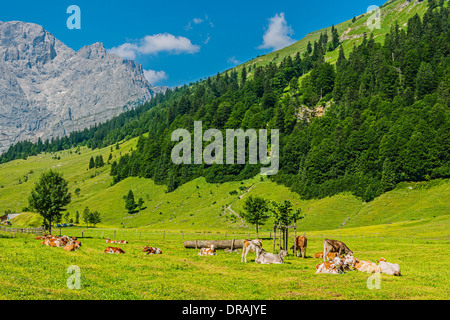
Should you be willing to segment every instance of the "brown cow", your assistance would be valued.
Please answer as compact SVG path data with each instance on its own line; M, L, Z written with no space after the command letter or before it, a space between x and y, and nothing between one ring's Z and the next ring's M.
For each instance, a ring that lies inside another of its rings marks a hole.
M216 255L215 246L212 244L210 244L210 246L205 248L201 248L198 254L199 256L203 256Z
M324 251L323 249L324 254L323 259L329 261L328 254L328 253L333 252L339 253L338 254L339 258L343 253L352 255L354 253L342 242L337 240L325 239L324 240Z
M126 244L129 242L125 240L111 240L110 238L106 238L106 241L104 242L109 243L125 244Z
M323 252L318 252L313 255L313 258L321 258L319 259L323 258ZM337 256L337 253L331 252L328 253L328 258L332 260Z
M72 244L67 244L63 249L66 251L76 251L80 246L76 243Z
M373 262L369 260L365 261L359 260L361 259L356 258L351 255L347 255L345 258L344 263L345 264L350 266L357 270L362 272L373 273L377 272L378 268L378 266Z
M125 253L121 248L115 247L109 247L105 249L104 253L117 254L121 254Z
M302 258L306 258L307 239L305 236L299 236L296 238L297 250L297 257L299 257L301 250ZM289 249L294 250L294 246L293 246ZM294 251L293 252L294 254Z
M335 258L332 262L324 262L320 264L316 265L316 274L322 274L320 273L331 274L343 274L344 272L343 268L342 267L342 262L340 258L336 257Z
M153 247L145 246L143 250L143 252L146 252L148 254L162 254L162 253L161 249L157 248L158 247Z

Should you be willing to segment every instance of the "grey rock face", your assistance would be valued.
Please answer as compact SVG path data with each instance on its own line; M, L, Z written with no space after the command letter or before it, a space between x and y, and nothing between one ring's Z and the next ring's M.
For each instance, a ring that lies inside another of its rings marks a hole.
M44 139L66 135L72 131L81 130L97 123L101 123L142 102L149 99L157 92L165 91L163 88L153 87L144 77L142 65L107 52L100 42L82 48L77 52L68 47L40 26L35 24L16 21L9 22L0 22L0 153L5 151L12 144L25 139L34 142L39 138Z

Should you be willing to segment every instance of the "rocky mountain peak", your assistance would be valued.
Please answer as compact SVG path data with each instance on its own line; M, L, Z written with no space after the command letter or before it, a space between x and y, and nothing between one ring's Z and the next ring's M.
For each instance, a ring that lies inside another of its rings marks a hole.
M23 140L37 141L38 138L44 139L66 135L72 131L79 130L107 120L130 108L151 98L155 93L155 88L145 79L142 66L135 62L107 52L102 43L98 42L84 47L77 52L68 47L40 25L16 21L0 22L0 153L6 151L10 144Z

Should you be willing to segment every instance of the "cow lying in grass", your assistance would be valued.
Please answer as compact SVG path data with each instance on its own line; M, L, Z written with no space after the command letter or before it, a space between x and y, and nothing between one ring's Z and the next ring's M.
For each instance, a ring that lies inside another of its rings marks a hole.
M317 265L316 266L316 273L314 274L343 274L344 272L342 260L338 257L335 257L333 261L331 262L324 262Z
M57 236L54 235L44 234L41 236L36 237L33 239L38 240L42 240L49 239Z
M288 252L284 250L279 250L281 251L277 254L269 253L267 252L263 249L262 248L258 256L255 260L256 263L263 264L282 264L284 259L288 254Z
M215 246L212 244L210 244L210 246L205 248L201 248L198 254L200 256L209 256L216 255Z
M120 248L116 247L109 247L104 250L104 253L115 254L122 254L126 253Z
M70 237L64 235L59 237L50 235L51 236L45 236L42 238L46 239L42 241L41 244L52 247L64 247L66 251L74 251L80 247L81 247L81 242L76 239L78 238L74 237L70 238ZM66 246L73 246L71 247L67 247L67 249L66 250Z
M331 261L332 260L336 257L337 257L337 253L331 252L328 253L328 257ZM313 255L313 258L317 258L322 259L323 257L323 252L318 252Z
M154 247L145 246L143 250L143 252L146 252L148 254L162 254L162 253L161 249Z
M372 273L377 272L378 266L373 262L369 260L367 261L363 261L350 255L346 255L344 263L350 266L359 271L363 272Z
M398 264L395 264L387 262L386 261L383 257L376 261L379 263L378 267L378 271L382 273L389 274L387 275L401 276L400 267Z
M106 238L106 241L104 242L109 243L124 244L128 244L129 242L125 240L111 240L110 238Z
M66 251L75 251L80 248L80 245L78 243L74 243L72 244L68 244L62 248Z
M236 249L231 250L230 248L228 248L224 249L224 252L227 253L238 253L239 251L240 250Z
M245 264L247 261L247 254L250 252L256 252L257 259L262 249L262 240L260 239L256 239L254 240L244 240L242 252L241 257L241 262L243 262L245 256Z

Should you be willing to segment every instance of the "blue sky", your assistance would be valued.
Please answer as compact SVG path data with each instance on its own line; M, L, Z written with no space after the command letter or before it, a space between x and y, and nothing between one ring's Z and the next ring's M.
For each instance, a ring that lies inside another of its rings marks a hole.
M18 2L10 1L3 3L0 12L0 21L16 20L40 24L59 39L74 50L96 42L102 42L107 49L134 60L142 64L148 78L156 85L177 86L210 76L224 70L302 38L309 32L342 22L365 12L370 5L382 5L386 0L339 0L308 1L298 0L276 1L195 0L191 1L159 1L131 0L125 1L63 0L39 2L26 0ZM69 5L77 5L81 11L81 29L68 29L66 22L71 14L66 12Z

